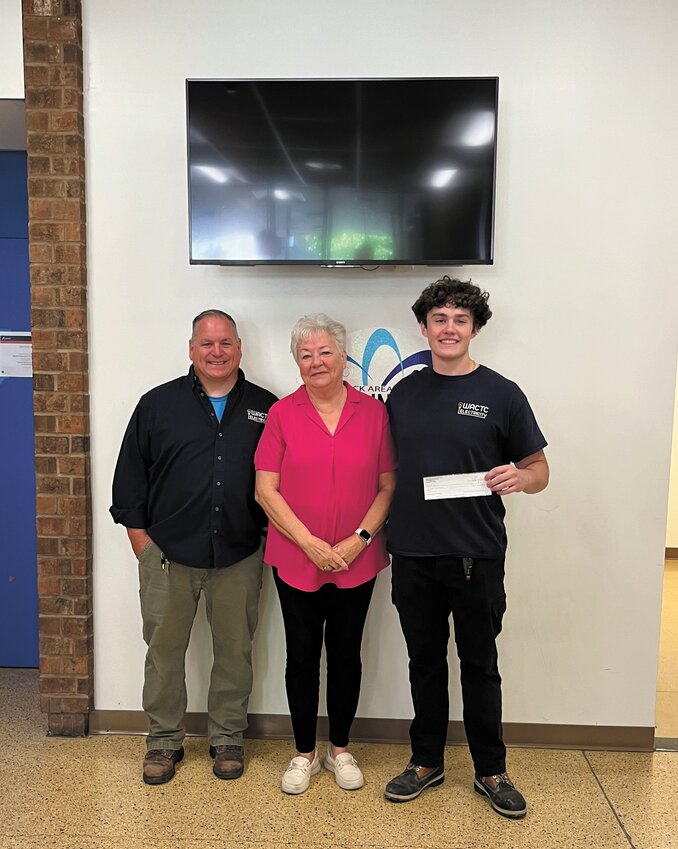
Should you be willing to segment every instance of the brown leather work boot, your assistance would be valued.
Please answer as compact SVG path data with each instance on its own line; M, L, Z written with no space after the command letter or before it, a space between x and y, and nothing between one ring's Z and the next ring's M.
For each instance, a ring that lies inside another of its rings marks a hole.
M171 780L175 774L175 764L179 763L184 757L184 750L182 746L179 750L163 749L152 749L147 751L143 763L143 781L148 784L154 785L163 784Z
M239 778L243 774L244 768L244 750L242 746L234 745L218 745L216 746L210 746L210 756L214 759L213 772L218 778L227 780Z
M506 772L490 776L482 777L476 774L474 781L474 788L476 792L487 797L493 809L503 816L516 819L524 817L527 811L527 805L525 799L515 786Z

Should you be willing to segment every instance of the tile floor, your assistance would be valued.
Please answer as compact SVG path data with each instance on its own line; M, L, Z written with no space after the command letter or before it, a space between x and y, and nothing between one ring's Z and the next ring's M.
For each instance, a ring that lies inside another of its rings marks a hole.
M248 741L246 776L230 783L213 777L205 738L188 739L185 759L171 783L157 787L146 787L139 777L145 742L140 737L100 736L83 739L47 738L38 705L37 671L33 670L0 669L0 729L3 745L0 767L0 849L265 849L296 846L305 849L504 849L678 849L678 753L632 754L626 753L511 749L509 768L531 805L527 819L515 822L498 817L471 789L471 764L464 748L448 749L446 783L410 803L396 806L383 800L383 782L404 767L409 751L403 746L360 744L353 748L368 781L362 790L349 794L338 789L330 773L323 770L302 797L287 797L278 790L280 773L290 755L289 741Z

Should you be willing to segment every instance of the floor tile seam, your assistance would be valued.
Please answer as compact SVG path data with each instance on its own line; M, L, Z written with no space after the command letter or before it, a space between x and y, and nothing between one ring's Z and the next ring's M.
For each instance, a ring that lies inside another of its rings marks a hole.
M625 827L620 815L613 804L606 791L586 751L582 750L582 754L597 784L612 813L615 818L631 849L638 849L634 843L630 835Z

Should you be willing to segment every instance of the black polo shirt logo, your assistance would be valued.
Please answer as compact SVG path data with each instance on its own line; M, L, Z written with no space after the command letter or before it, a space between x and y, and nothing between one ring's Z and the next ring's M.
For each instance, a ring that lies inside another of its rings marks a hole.
M459 401L457 407L457 414L467 416L484 419L486 419L490 408L484 405L467 402Z
M261 424L265 424L267 420L267 413L251 409L247 409L247 418L251 421L253 421Z

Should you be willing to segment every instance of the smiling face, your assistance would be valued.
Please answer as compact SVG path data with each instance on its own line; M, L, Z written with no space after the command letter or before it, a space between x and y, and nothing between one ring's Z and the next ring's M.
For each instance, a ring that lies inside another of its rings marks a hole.
M300 343L296 352L296 358L303 382L309 389L324 390L338 389L342 382L343 372L346 366L347 356L345 351L340 351L336 341L330 333L320 332L309 337Z
M431 351L434 371L444 374L462 374L471 369L471 360L468 352L470 341L476 334L472 315L469 309L447 305L431 309L426 317L426 323L420 324L422 334L427 338Z
M189 357L206 394L216 397L227 394L235 384L242 355L240 341L237 337L233 324L224 317L206 316L196 326L193 338L189 342Z

